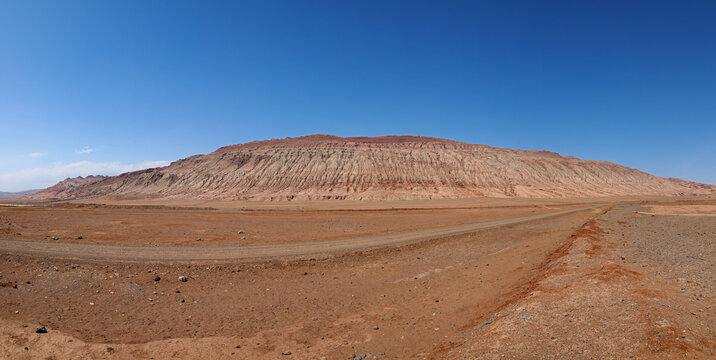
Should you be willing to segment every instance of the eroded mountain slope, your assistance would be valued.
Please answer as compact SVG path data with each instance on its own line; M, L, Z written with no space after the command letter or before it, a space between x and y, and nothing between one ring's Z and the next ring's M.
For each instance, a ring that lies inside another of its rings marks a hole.
M166 167L133 172L72 186L56 186L35 194L34 198L50 198L63 199L105 196L119 198L192 198L250 200L339 199L371 200L448 198L489 196L500 197L569 197L623 195L677 195L716 192L715 186L658 177L630 168L607 162L564 157L552 152L503 149L434 138L407 136L363 138L343 138L326 135L315 135L307 137L262 141L223 147L212 153L179 160Z

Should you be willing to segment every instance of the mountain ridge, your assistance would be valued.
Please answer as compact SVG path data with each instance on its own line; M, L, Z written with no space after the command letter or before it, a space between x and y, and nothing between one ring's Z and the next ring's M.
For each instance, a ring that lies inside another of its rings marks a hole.
M196 155L172 162L169 166L142 170L109 177L88 177L78 181L70 179L32 195L29 199L55 199L60 200L99 197L122 199L163 198L171 199L186 198L267 201L313 200L327 199L384 200L477 197L535 197L540 198L627 195L664 195L709 194L716 193L716 186L654 176L644 172L606 161L580 159L542 150L516 150L421 136L342 137L318 134L294 138L264 140L222 147L208 154Z
M0 191L0 199L10 199L26 197L42 190L43 189L28 189L30 190L16 191L12 191L8 192Z

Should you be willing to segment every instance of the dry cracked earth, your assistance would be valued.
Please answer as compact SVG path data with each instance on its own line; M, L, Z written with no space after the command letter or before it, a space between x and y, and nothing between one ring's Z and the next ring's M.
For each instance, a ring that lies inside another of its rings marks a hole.
M322 253L309 256L215 262L125 261L20 254L0 248L0 358L25 359L110 358L349 359L588 359L715 358L716 307L714 302L716 253L716 200L640 201L502 208L433 209L434 216L404 209L392 211L299 214L308 226L295 226L304 237L294 239L283 233L282 241L303 241L329 219L334 236L346 237L340 230L345 227L362 234L390 232L393 222L398 232L586 207L579 211L454 235L376 248ZM103 245L111 235L77 237L78 233L88 234L104 221L109 232L121 229L122 220L140 234L144 225L136 219L145 209L110 215L89 207L67 216L50 208L1 208L0 213L0 238L45 241L56 232L67 234L60 241ZM271 234L291 217L289 213L272 213L276 221L258 219L244 231ZM171 228L173 214L156 210L145 222L157 221L169 233L194 238L193 231ZM158 235L156 243L127 240L126 246L210 246ZM222 213L208 233L220 233L225 223L247 215L238 211L235 215ZM191 218L182 209L174 220ZM43 324L47 333L35 332Z

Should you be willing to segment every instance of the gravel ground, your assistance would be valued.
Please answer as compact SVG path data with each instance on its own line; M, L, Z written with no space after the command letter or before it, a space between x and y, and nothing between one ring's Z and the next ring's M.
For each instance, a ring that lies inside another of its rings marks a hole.
M451 348L434 356L456 359L541 359L712 358L716 355L716 322L714 296L714 273L716 244L716 218L706 216L655 216L641 214L647 208L629 205L618 205L578 231L559 256L546 267L544 274L525 297L502 307L492 319L474 328Z

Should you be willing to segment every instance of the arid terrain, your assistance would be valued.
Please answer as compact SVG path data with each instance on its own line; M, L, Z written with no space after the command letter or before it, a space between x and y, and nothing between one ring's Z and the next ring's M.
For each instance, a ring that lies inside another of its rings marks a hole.
M53 203L0 207L0 358L181 358L294 359L411 358L439 359L510 358L714 358L716 322L715 284L716 198L683 198L499 199L374 202L237 203L225 202L157 202L144 206L121 201L102 204ZM35 333L42 324L48 333Z
M716 359L716 1L218 1L0 1L0 360L129 359L358 360L535 360Z
M497 197L562 198L571 197L655 195L676 196L716 193L716 186L654 176L641 171L605 161L583 160L546 151L515 150L427 137L406 136L360 137L345 138L327 135L312 135L303 137L260 141L222 147L209 154L193 156L175 161L167 167L143 170L110 177L100 176L72 178L30 196L34 200L94 199L99 200L195 199L273 201L318 200L398 200Z
M121 174L72 178L23 198L2 201L0 215L0 358L55 359L77 358L398 359L534 359L716 358L716 276L716 186L663 178L607 162L564 157L551 152L512 150L424 137L341 138L317 135L228 146L211 153L179 160L166 167Z

